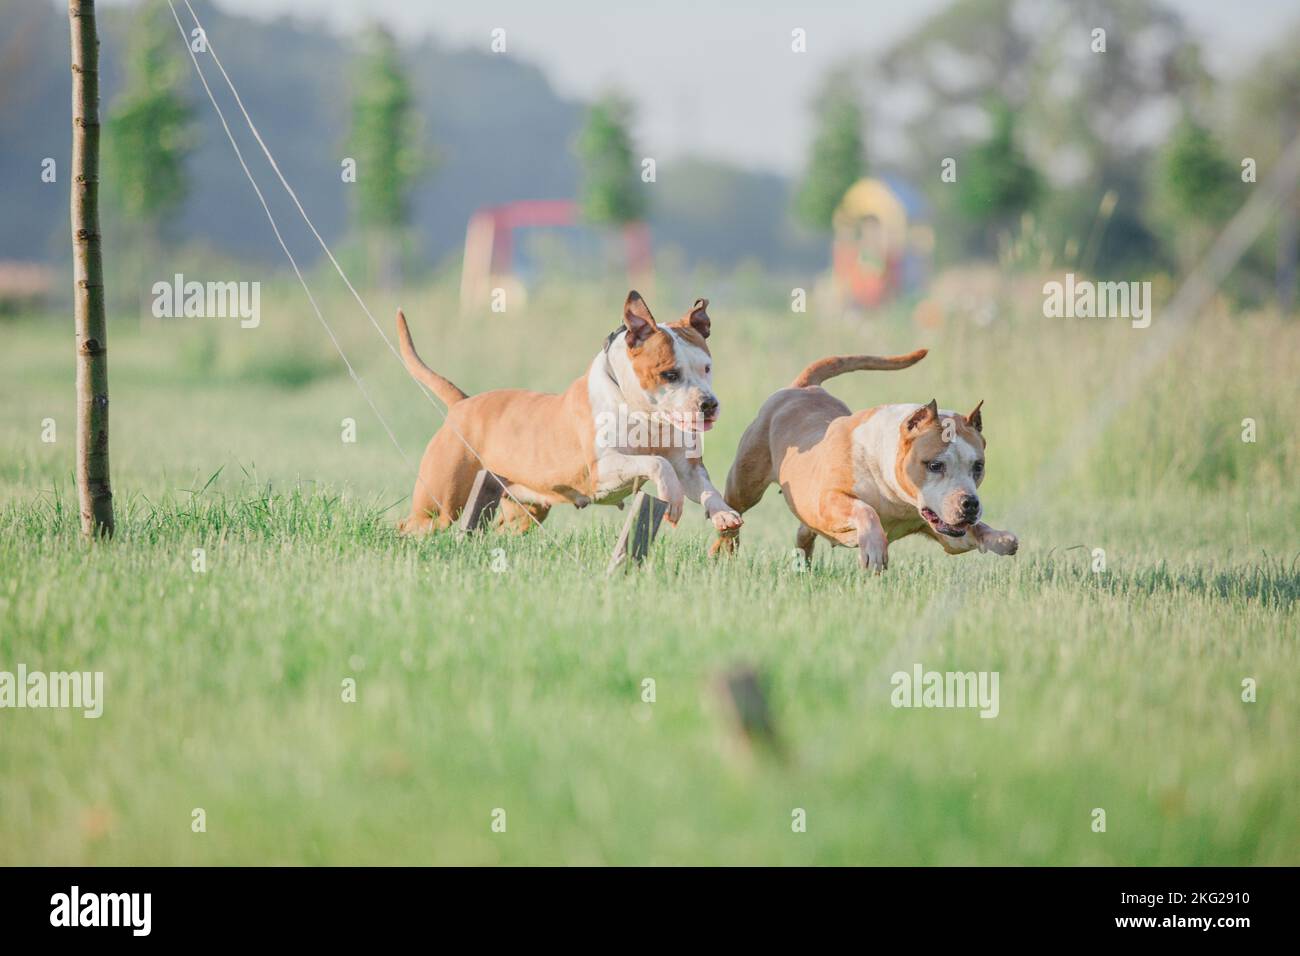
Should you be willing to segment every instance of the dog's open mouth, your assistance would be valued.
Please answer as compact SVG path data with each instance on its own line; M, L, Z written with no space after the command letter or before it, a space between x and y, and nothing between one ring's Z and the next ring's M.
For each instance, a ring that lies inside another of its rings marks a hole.
M961 522L957 524L950 524L943 521L936 512L928 508L921 508L920 513L936 532L953 537L963 537L970 528L970 522Z
M683 431L694 432L707 432L717 423L717 415L707 416L697 413L673 413L670 420L675 427Z

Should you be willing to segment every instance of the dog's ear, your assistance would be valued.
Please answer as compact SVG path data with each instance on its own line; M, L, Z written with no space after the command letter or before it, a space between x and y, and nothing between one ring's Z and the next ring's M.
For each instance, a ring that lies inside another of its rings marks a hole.
M651 335L658 330L658 326L644 300L637 291L631 290L625 300L623 321L627 329L626 341L629 348L639 347Z
M711 329L711 321L706 310L710 300L703 298L699 298L695 302L687 317L688 324L692 327L705 339L709 337Z
M974 409L973 411L966 415L966 421L977 431L982 432L982 420L981 411L983 400L981 400Z
M933 399L930 403L915 411L908 419L904 428L907 432L917 431L929 423L937 420L938 416L937 400Z

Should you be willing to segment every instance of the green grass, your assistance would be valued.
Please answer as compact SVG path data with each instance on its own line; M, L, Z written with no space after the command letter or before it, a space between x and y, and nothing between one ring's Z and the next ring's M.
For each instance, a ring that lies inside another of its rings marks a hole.
M899 316L868 325L778 312L732 312L714 295L716 383L725 407L705 457L720 485L740 433L762 398L812 358L838 351L933 350L915 370L842 379L831 388L854 406L915 399L963 409L983 397L991 473L982 491L990 521L1020 533L1018 557L948 556L922 540L896 544L886 576L864 577L852 552L823 550L805 574L789 561L795 523L775 493L748 517L741 556L714 564L698 507L659 540L644 571L607 580L602 573L621 515L607 509L556 512L542 536L402 539L393 532L414 479L290 289L265 291L263 328L245 331L210 320L144 325L116 316L110 342L117 539L90 547L78 538L74 495L71 342L62 317L5 324L0 436L0 669L104 671L104 717L54 710L0 710L0 864L480 863L1279 864L1300 863L1297 516L1294 372L1300 329L1267 316L1208 319L1177 344L1093 444L1059 476L1051 468L1145 340L1122 324L1017 319L919 332ZM442 292L408 293L405 304L424 357L471 392L506 383L558 389L577 375L617 319L616 295L543 296L525 315L458 320ZM338 297L327 312L411 459L417 458L438 419L363 320ZM931 669L999 671L1001 714L891 708L889 675L919 662ZM743 661L761 669L790 759L739 749L713 691L716 675ZM358 420L358 444L340 442L342 418ZM1240 442L1242 418L1256 419L1259 442ZM1244 677L1258 681L1258 702L1240 701ZM1107 833L1091 832L1092 808L1107 810ZM807 833L790 831L793 808L807 810ZM190 832L194 807L207 811L207 833ZM44 418L56 419L57 442L39 441ZM642 679L656 680L656 703L640 702ZM490 831L496 807L507 810L507 833ZM357 680L357 703L340 699L346 677ZM1105 549L1107 571L1092 573L1092 549ZM207 573L192 571L193 548L206 550Z

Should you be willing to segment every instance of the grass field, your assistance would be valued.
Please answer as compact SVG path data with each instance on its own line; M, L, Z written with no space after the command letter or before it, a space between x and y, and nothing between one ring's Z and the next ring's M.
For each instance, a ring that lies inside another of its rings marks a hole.
M112 317L112 464L120 534L93 548L79 540L72 480L74 437L70 318L28 317L0 325L0 669L104 671L104 715L96 721L67 710L0 710L0 864L467 863L1300 864L1300 728L1295 372L1300 326L1266 316L1209 316L1175 342L1091 442L1087 430L1150 335L1121 321L1052 320L1003 311L993 323L918 330L900 315L868 323L731 307L707 287L648 296L661 319L710 294L722 422L706 441L706 463L721 486L739 435L762 399L812 359L831 352L933 350L915 369L838 379L830 388L852 405L931 399L961 411L983 398L990 474L982 490L989 522L1020 534L1018 557L950 556L920 539L896 544L884 577L863 576L852 551L820 549L807 573L792 565L794 522L775 493L748 516L741 556L713 564L699 507L661 537L644 571L607 581L602 572L622 515L610 509L554 512L543 536L408 540L395 535L414 476L373 418L301 299L291 288L264 290L261 328L213 319L148 324ZM461 320L437 288L409 292L402 300L424 357L470 392L507 384L559 390L580 373L618 319L619 291L544 294L523 313ZM327 312L412 461L439 419L350 302L333 298ZM789 760L738 749L711 689L717 674L743 661L763 672ZM892 708L889 675L917 662L927 669L1000 672L1000 713ZM357 419L358 442L339 439L345 417ZM1243 418L1255 419L1258 442L1241 441ZM1242 702L1242 679L1257 681L1258 701ZM206 811L207 832L191 832L193 808ZM41 442L43 419L55 419L57 441ZM192 571L193 549L206 550L207 573ZM806 810L807 832L792 832L793 809ZM386 324L397 300L370 302ZM656 702L641 702L643 679L656 681ZM491 830L494 808L506 810L506 833ZM1106 810L1106 833L1093 832L1093 808ZM357 702L342 702L347 677L357 680Z

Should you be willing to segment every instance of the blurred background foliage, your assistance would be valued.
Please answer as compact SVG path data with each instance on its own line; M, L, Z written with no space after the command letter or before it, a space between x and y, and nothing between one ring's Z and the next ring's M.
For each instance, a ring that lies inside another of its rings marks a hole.
M522 60L443 46L435 37L395 37L378 27L346 38L308 21L287 18L253 22L205 4L203 15L214 39L236 37L219 52L320 231L361 281L384 287L455 271L470 214L485 206L530 199L574 198L588 223L614 225L645 217L653 228L657 266L724 275L741 288L764 276L769 300L828 267L832 215L845 190L863 175L895 176L916 189L930 207L935 271L980 261L1033 270L1064 269L1129 280L1185 270L1249 193L1240 163L1253 157L1262 177L1300 125L1300 25L1279 32L1273 49L1223 76L1210 73L1196 36L1175 7L1158 0L955 0L885 50L830 63L808 108L814 124L804 171L794 178L698 154L662 160L653 188L644 187L630 99L615 89L588 105L559 95L541 69ZM106 230L111 267L155 261L159 242L245 263L279 263L279 253L208 110L165 4L145 2L103 10ZM0 175L8 185L0 228L0 261L67 263L66 193L34 180L34 155L67 156L66 24L56 4L0 0ZM1294 307L1297 195L1295 190L1228 280L1224 290L1241 305ZM365 173L352 188L339 188L341 157L354 157ZM140 276L112 289L120 305L143 301ZM268 189L273 211L295 228L287 199ZM940 178L944 159L956 161L957 183ZM303 258L313 262L318 252L308 236Z

